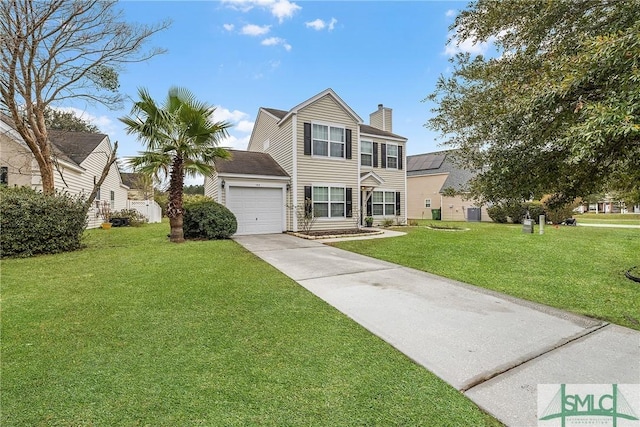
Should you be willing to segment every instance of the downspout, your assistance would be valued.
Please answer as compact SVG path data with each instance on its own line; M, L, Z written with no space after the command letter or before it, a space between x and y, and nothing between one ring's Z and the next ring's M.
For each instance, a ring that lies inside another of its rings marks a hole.
M298 203L298 199L297 195L298 191L297 168L297 152L298 146L297 139L297 113L293 113L292 118L292 155L293 153L292 162L292 173L291 204L292 208L288 209L288 215L291 217L293 233L298 231L298 224L297 217L295 213L295 207Z

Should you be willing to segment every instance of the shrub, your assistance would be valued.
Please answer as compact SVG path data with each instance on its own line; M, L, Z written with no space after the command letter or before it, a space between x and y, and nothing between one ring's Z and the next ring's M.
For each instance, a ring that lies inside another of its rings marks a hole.
M529 213L530 218L536 222L537 223L539 223L539 219L540 215L544 215L545 214L545 210L544 206L541 202L537 201L533 201L533 202L526 203L525 206Z
M237 222L234 214L226 207L208 198L201 197L196 200L184 204L184 216L183 229L185 238L226 239L235 233L237 229Z
M82 235L87 225L87 210L82 197L73 197L67 194L58 193L54 195L48 196L27 187L12 188L0 188L0 257L27 257L39 254L50 254L76 250L80 248Z
M504 205L506 214L508 216L512 223L517 224L521 224L523 220L526 216L526 205L520 201L514 200L510 200Z
M123 210L111 212L111 218L124 218L128 219L129 225L135 227L144 225L148 221L146 217L141 213L135 209L123 209Z
M566 204L559 204L557 198L552 195L547 195L542 198L541 201L545 209L547 220L551 221L554 224L558 224L562 223L566 219L572 217L574 208L577 206L578 202L576 201Z
M487 208L488 215L494 222L499 223L507 223L508 219L506 211L503 206L497 204Z
M383 218L381 222L381 226L386 228L391 226L394 224L394 220L391 218Z

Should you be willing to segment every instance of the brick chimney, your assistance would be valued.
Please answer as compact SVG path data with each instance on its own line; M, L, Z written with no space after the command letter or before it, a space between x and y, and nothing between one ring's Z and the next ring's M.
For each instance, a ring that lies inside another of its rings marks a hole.
M370 126L374 127L378 129L390 132L393 132L392 127L392 109L383 106L383 104L378 104L378 109L374 112L370 114Z

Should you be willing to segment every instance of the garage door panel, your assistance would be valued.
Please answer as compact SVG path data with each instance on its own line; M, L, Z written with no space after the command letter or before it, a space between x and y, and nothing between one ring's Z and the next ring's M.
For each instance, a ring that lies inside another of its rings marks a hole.
M256 234L279 233L283 231L283 203L282 189L278 188L256 187L241 187L231 186L229 190L227 206L235 215L238 222L238 230L236 234Z

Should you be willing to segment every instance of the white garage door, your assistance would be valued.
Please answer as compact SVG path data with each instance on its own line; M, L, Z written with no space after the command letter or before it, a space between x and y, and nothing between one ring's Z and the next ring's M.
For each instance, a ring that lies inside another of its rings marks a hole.
M227 206L235 215L238 223L237 235L279 233L283 232L283 221L284 203L282 193L282 189L278 188L250 187L242 187L230 186L228 195Z

